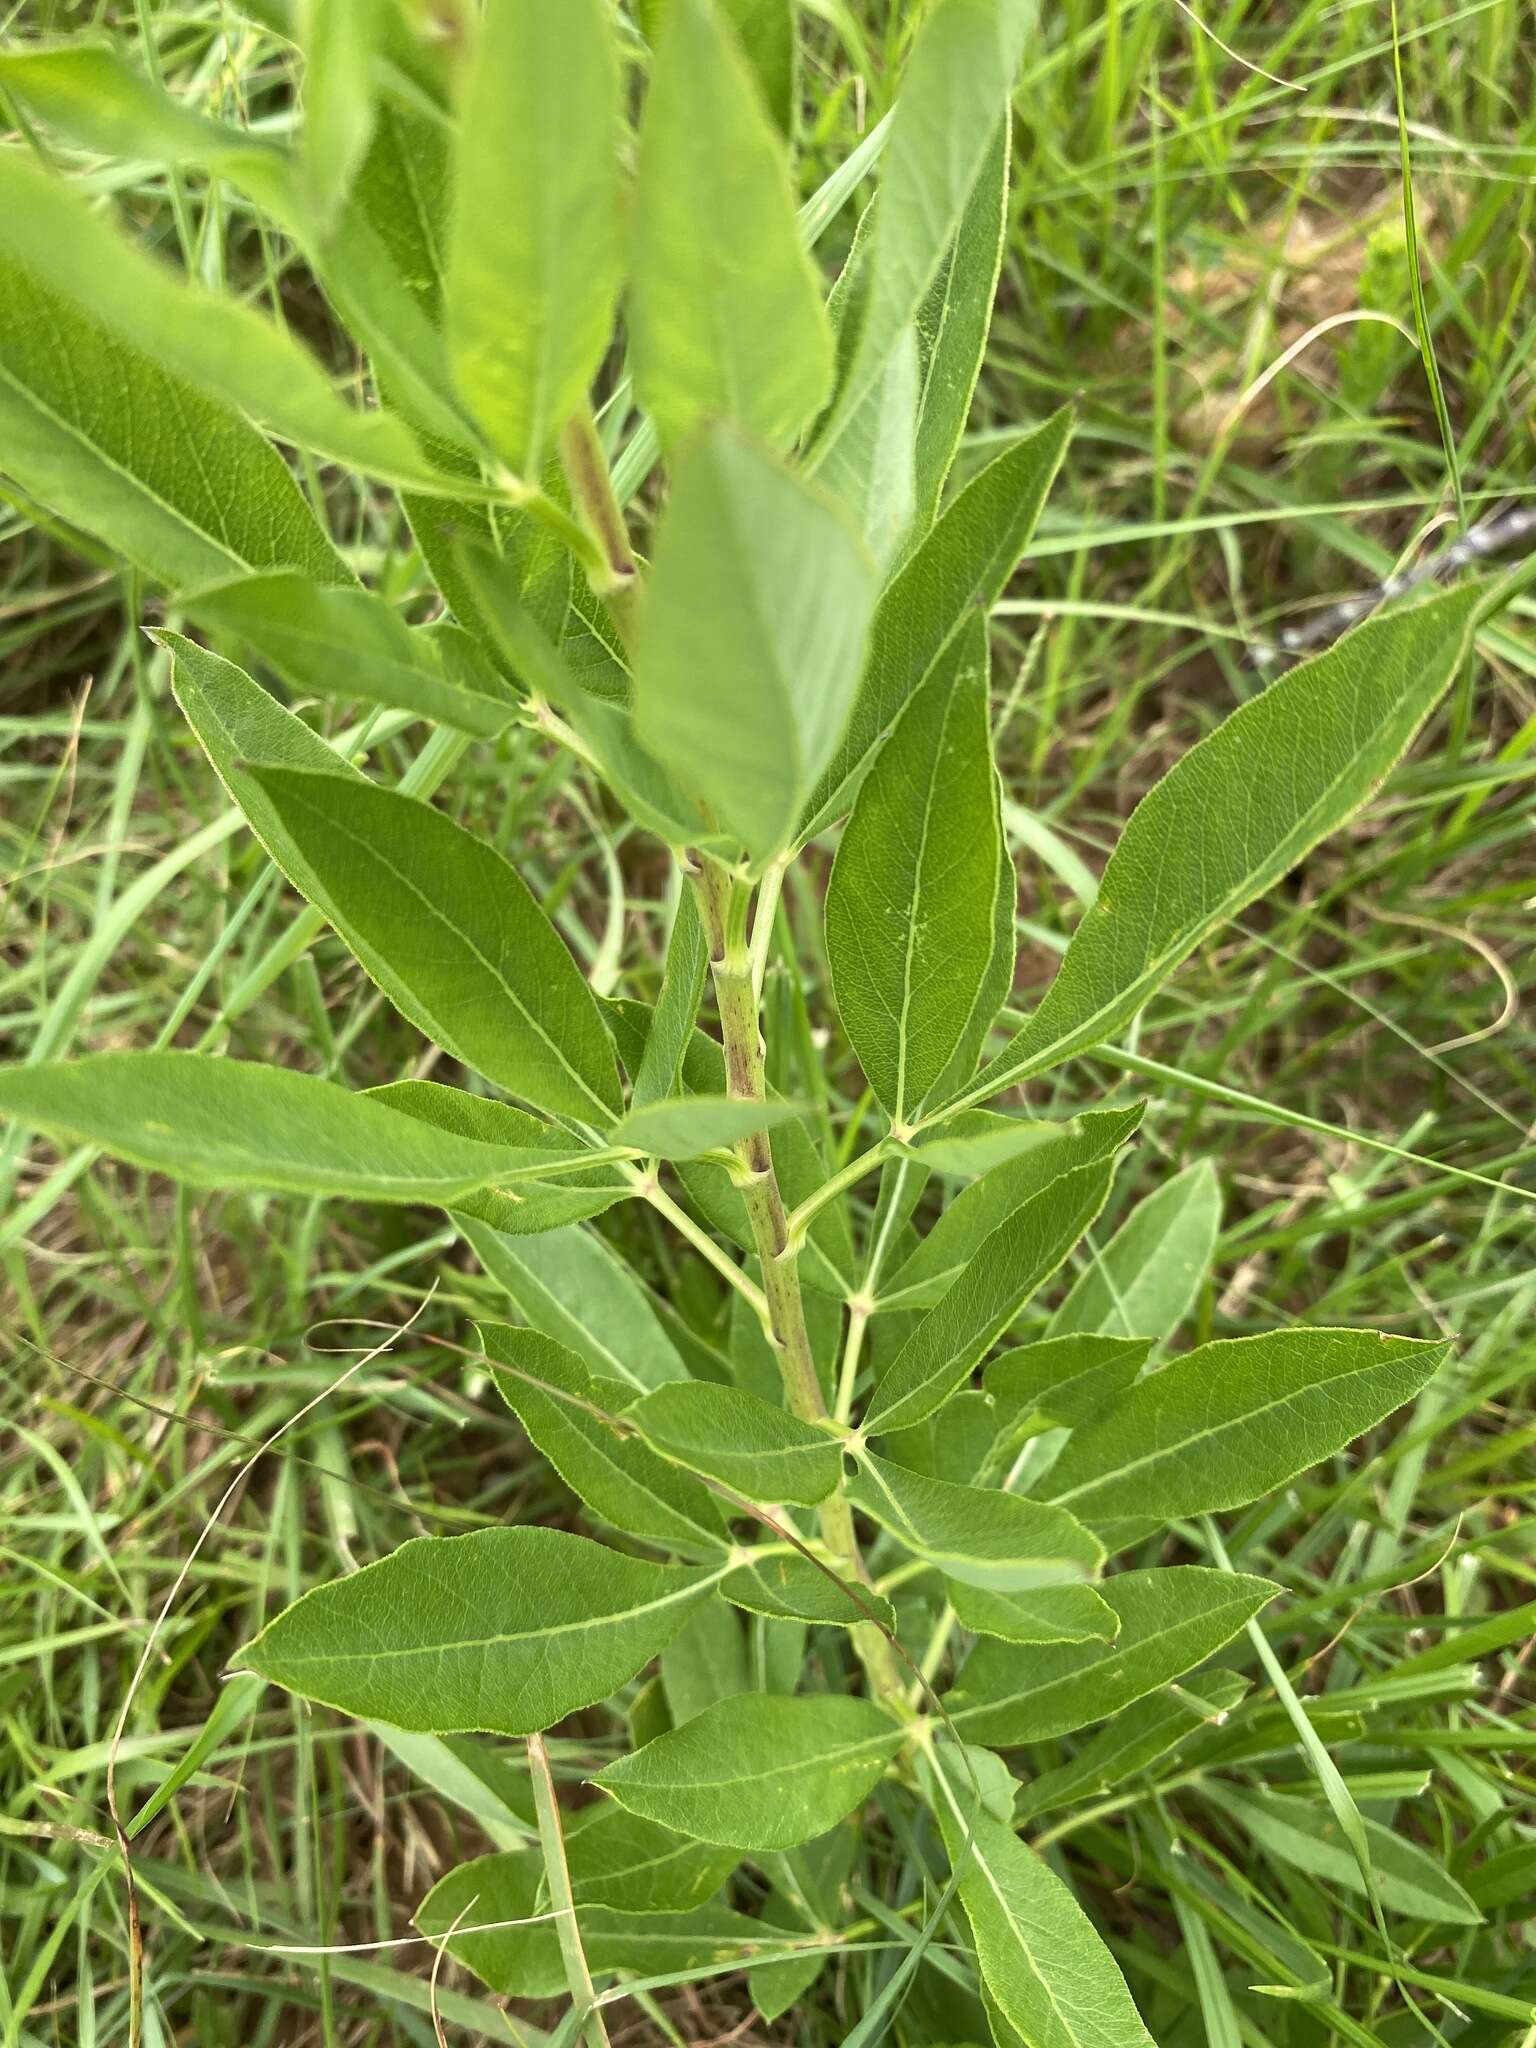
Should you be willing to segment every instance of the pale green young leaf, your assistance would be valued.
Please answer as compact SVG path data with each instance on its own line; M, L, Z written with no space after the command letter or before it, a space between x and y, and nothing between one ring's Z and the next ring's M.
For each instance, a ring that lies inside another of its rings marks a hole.
M721 1700L688 1722L606 1767L593 1780L628 1809L695 1837L755 1852L787 1848L820 1835L866 1799L904 1739L901 1727L869 1700L828 1694L787 1697L744 1693Z
M1355 1853L1327 1808L1305 1794L1285 1795L1257 1788L1243 1788L1212 1780L1203 1795L1242 1826L1272 1860L1360 1896L1366 1885ZM1439 1860L1398 1831L1365 1817L1362 1823L1371 1870L1382 1904L1390 1911L1435 1925L1475 1926L1484 1918L1477 1905Z
M323 582L345 582L348 574L279 455L243 415L167 370L0 254L0 468L33 497L107 544L158 582L178 590L254 570L291 567Z
M386 705L480 737L494 737L511 722L517 706L494 669L483 658L468 665L475 686L467 688L446 671L440 643L429 629L408 627L396 612L373 592L320 584L291 570L243 577L201 589L187 596L186 607L202 626L239 639L300 692Z
M832 342L818 279L800 236L784 151L738 42L714 0L668 0L642 121L631 264L630 349L638 395L666 445L677 445L704 420L728 420L773 445L789 443L822 406L832 376Z
M601 1213L636 1193L633 1185L611 1161L588 1166L581 1162L598 1155L566 1152L570 1164L556 1177L540 1180L521 1178L514 1184L483 1189L452 1204L455 1215L483 1223L499 1234L519 1236L558 1230ZM570 1144L565 1133L502 1101L425 1080L407 1079L367 1090L368 1097L433 1126L486 1143L553 1149Z
M1249 1683L1241 1674L1215 1669L1143 1698L1117 1715L1083 1745L1069 1761L1021 1784L1016 1808L1020 1819L1031 1819L1060 1808L1107 1795L1157 1761L1198 1729L1222 1722L1247 1691Z
M1400 757L1466 657L1480 591L1473 585L1368 620L1328 651L1296 667L1239 708L1179 761L1132 813L1052 985L1033 1015L961 1099L981 1100L1114 1035L1196 946L1272 885L1365 802Z
M502 457L516 473L533 480L560 429L583 404L610 340L621 262L618 168L620 80L611 11L605 0L490 0L468 58L461 102L445 306L446 328L457 387Z
M697 1095L657 1100L631 1110L612 1130L609 1141L666 1160L690 1160L708 1152L728 1148L755 1132L774 1128L806 1114L804 1104L753 1102L718 1096Z
M795 0L718 0L725 18L731 23L756 76L765 103L779 131L792 141L798 121L799 57Z
M900 1152L930 1171L956 1178L979 1178L1012 1161L1058 1141L1067 1127L1063 1122L972 1108L925 1129L912 1138L895 1141Z
M1237 1634L1280 1589L1267 1580L1194 1566L1174 1566L1113 1575L1096 1588L1120 1619L1115 1641L1025 1648L980 1638L943 1703L966 1740L1009 1746L1064 1734L1105 1718L1192 1669Z
M915 447L920 386L920 363L915 330L902 333L859 405L846 415L832 436L819 444L807 466L818 482L852 512L869 553L882 573L893 559L911 528L916 506Z
M826 897L826 943L839 1015L875 1096L899 1129L915 1121L956 1054L991 963L1001 825L990 732L985 623L979 619L956 640L957 660L940 662L912 699L861 785L840 843Z
M486 1144L433 1129L368 1097L292 1070L188 1052L99 1053L73 1061L0 1068L0 1113L67 1142L98 1144L113 1155L200 1187L261 1190L399 1202L452 1202L489 1183L546 1172L571 1154Z
M459 1227L487 1272L503 1288L529 1324L579 1354L594 1375L641 1390L687 1377L687 1369L634 1272L597 1234L577 1226L554 1229L536 1236L511 1236L460 1214Z
M257 765L232 777L237 797L253 784L269 802L317 886L312 899L396 1006L438 1044L503 1088L546 1111L607 1125L620 1112L614 1051L591 992L573 959L514 868L494 847L427 804L369 782Z
M578 1354L539 1331L490 1322L477 1328L499 1392L521 1422L532 1442L591 1511L612 1526L653 1542L693 1551L717 1549L725 1542L723 1516L708 1489L651 1450L620 1415L625 1403L634 1400L634 1387L626 1382L594 1378Z
M1011 1643L1041 1644L1057 1642L1112 1641L1118 1630L1118 1615L1091 1585L1059 1585L1008 1593L950 1578L947 1582L948 1596L962 1627L979 1635L989 1635Z
M894 341L921 310L995 150L996 129L1007 107L1025 41L1036 14L1034 0L940 0L925 19L907 63L884 156L880 205L857 349L837 395L837 414L852 410L881 371Z
M702 999L708 967L708 947L695 891L683 881L679 888L660 989L646 1029L643 1052L633 1072L630 1113L670 1097L678 1087L689 1042Z
M1066 1884L1006 1824L984 1810L972 1811L972 1796L955 1767L931 1773L941 1781L937 1810L948 1853L959 1875L960 1896L971 1928L983 1980L1002 2017L1027 2048L1154 2048L1114 1959Z
M1033 1293L1047 1281L1106 1202L1117 1162L1113 1153L1055 1178L1015 1209L986 1239L935 1306L924 1316L876 1386L864 1418L865 1431L874 1434L909 1426L937 1410L967 1377ZM1125 1135L1140 1117L1134 1112Z
M669 503L661 525L635 670L635 726L639 740L689 793L703 800L755 859L767 859L787 845L806 796L837 742L857 684L874 590L872 566L838 510L747 442L723 429L696 440L676 466Z
M748 1611L773 1617L850 1627L875 1619L894 1632L897 1621L889 1600L863 1584L849 1592L836 1572L821 1568L799 1552L780 1550L768 1556L754 1557L733 1569L720 1584L723 1598Z
M627 1411L627 1418L655 1448L754 1500L816 1505L838 1486L842 1470L841 1443L835 1435L741 1390L697 1381L679 1382L657 1387Z
M953 639L974 613L989 613L1026 548L1068 442L1073 416L1063 409L998 455L958 495L882 596L870 630L868 654L845 727L815 786L799 836L810 839L846 809L865 770L913 695Z
M1094 1419L1080 1425L1043 1483L1042 1493L1095 1522L1152 1515L1163 1521L1248 1504L1338 1451L1418 1393L1449 1354L1449 1345L1362 1331L1331 1329L1289 1329L1240 1339L1218 1340L1180 1357L1125 1392Z
M520 1527L482 1530L458 1537L413 1539L379 1562L308 1593L277 1617L239 1655L239 1664L304 1697L412 1730L520 1735L543 1729L611 1695L678 1633L692 1606L716 1584L715 1573L646 1563L558 1529Z
M1150 1353L1151 1340L1072 1335L1045 1338L999 1357L987 1366L984 1377L985 1390L995 1403L1000 1433L1043 1426L1072 1427L1092 1420L1110 1401L1132 1385Z
M859 1455L856 1477L848 1484L848 1498L912 1551L958 1582L1005 1593L1080 1583L1095 1577L1105 1557L1101 1544L1074 1517L995 1489L956 1484L910 1471L865 1451Z
M1165 1341L1180 1326L1206 1276L1220 1227L1222 1193L1212 1162L1201 1159L1139 1203L1106 1246L1094 1254L1048 1327L1051 1336L1088 1331Z
M279 437L389 480L432 479L431 468L408 427L382 411L359 411L337 395L319 362L284 329L235 298L202 290L139 247L62 180L45 174L16 152L0 152L0 249L37 286L56 294L127 347L156 363L162 373L246 414Z

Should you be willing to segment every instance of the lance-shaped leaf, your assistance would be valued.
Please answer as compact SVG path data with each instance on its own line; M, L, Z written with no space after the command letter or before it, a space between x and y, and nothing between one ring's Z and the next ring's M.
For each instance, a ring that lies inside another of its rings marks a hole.
M1059 1176L1023 1203L992 1232L937 1304L925 1315L877 1385L863 1422L870 1435L911 1426L939 1408L967 1377L1030 1296L1051 1276L1106 1201L1117 1161L1112 1153ZM1140 1110L1130 1113L1124 1135L1134 1129Z
M850 1589L837 1572L824 1569L799 1552L775 1550L771 1556L753 1557L730 1572L720 1585L723 1597L731 1603L753 1613L847 1627L874 1620L893 1632L897 1623L889 1600L864 1584Z
M632 257L630 342L637 392L665 443L676 444L703 420L730 420L771 444L790 442L824 402L832 375L832 342L818 280L800 236L784 151L738 43L712 0L668 0L642 124Z
M1151 1340L1075 1335L1046 1338L992 1361L986 1368L983 1384L996 1405L1000 1437L1045 1426L1072 1427L1090 1420L1133 1384L1151 1349Z
M284 329L237 298L201 290L119 232L74 189L13 151L0 154L0 249L32 282L69 302L79 317L99 323L122 346L138 351L169 377L243 412L281 438L380 476L431 481L433 473L408 427L383 411L360 412L338 397L320 363ZM137 411L140 400L126 390L118 394L119 406Z
M313 1076L275 1067L188 1052L99 1053L77 1060L0 1068L0 1113L68 1142L98 1144L113 1155L198 1186L219 1189L251 1189L401 1202L451 1202L489 1183L562 1170L572 1153L487 1144L435 1130L370 1098Z
M742 1693L719 1701L683 1725L607 1766L593 1780L628 1809L693 1836L756 1852L787 1848L822 1834L865 1800L903 1740L903 1729L883 1710L863 1699L824 1694L792 1697Z
M799 834L802 842L820 831L847 807L864 772L914 694L954 637L976 612L989 613L1024 552L1066 448L1073 420L1065 409L1003 451L960 492L882 596L871 628L867 661L841 737L820 774Z
M754 1500L816 1505L836 1488L843 1468L840 1438L738 1389L693 1381L678 1381L656 1388L627 1411L627 1417L656 1448Z
M959 1876L960 1897L971 1926L983 1982L1013 2035L1033 2048L1154 2048L1116 1963L1066 1884L1004 1823L983 1809L973 1811L974 1796L954 1765L942 1773L937 1812L948 1853Z
M916 316L920 372L915 459L915 534L920 538L932 524L966 423L983 355L1005 243L1011 123L1004 113L955 234Z
M292 566L322 581L345 581L347 574L278 453L243 416L141 353L0 253L0 301L6 309L0 328L0 465L26 492L109 545L157 581L181 589L252 570Z
M930 1232L880 1290L882 1308L932 1307L973 1260L986 1239L1024 1203L1067 1172L1117 1152L1135 1130L1145 1105L1134 1105L1130 1111L1094 1111L1060 1122L994 1118L987 1132L968 1131L959 1143L968 1162L981 1153L982 1176L950 1201ZM1007 1137L1010 1148L999 1165L988 1164L994 1138ZM914 1145L910 1156L926 1164L926 1149ZM945 1149L941 1171L958 1162Z
M519 875L495 848L428 805L365 781L255 765L232 778L238 796L254 782L304 863L313 900L395 1005L438 1044L520 1098L548 1111L607 1125L621 1106L613 1050L589 986Z
M239 1664L306 1698L412 1730L520 1735L550 1727L576 1710L605 1699L671 1640L719 1575L695 1569L646 1563L561 1530L523 1527L485 1530L450 1538L418 1538L348 1578L315 1588L277 1617L239 1654Z
M1207 1273L1220 1225L1221 1190L1212 1162L1201 1159L1138 1204L1107 1245L1096 1253L1049 1324L1050 1333L1095 1332L1160 1341L1170 1337L1185 1317Z
M1005 1492L930 1478L864 1452L847 1493L852 1503L954 1581L1004 1592L1019 1592L1086 1581L1096 1575L1105 1557L1101 1544L1075 1518Z
M1120 1619L1115 1641L1023 1648L988 1639L979 1640L944 1703L966 1740L1005 1746L1043 1740L1101 1720L1193 1668L1224 1645L1280 1590L1268 1580L1193 1566L1176 1566L1113 1575L1096 1589Z
M1245 1505L1338 1451L1416 1394L1448 1355L1450 1345L1353 1330L1293 1329L1207 1344L1160 1369L1079 1427L1043 1483L1043 1493L1095 1522L1150 1515L1166 1520Z
M695 891L684 884L678 894L660 990L645 1027L643 1050L633 1068L632 1111L669 1098L678 1086L703 993L708 963L708 947ZM629 1055L620 1053L628 1067Z
M530 1439L595 1515L632 1535L694 1551L722 1547L725 1528L720 1510L707 1488L658 1455L639 1439L621 1411L635 1396L631 1384L594 1377L576 1353L537 1330L495 1323L479 1325L478 1333L499 1392L522 1423Z
M586 1165L582 1161L599 1155L577 1153L557 1177L535 1180L520 1177L515 1183L481 1190L452 1204L455 1214L487 1224L497 1233L520 1236L556 1230L598 1214L636 1192L614 1163ZM568 1143L565 1134L507 1103L429 1081L407 1079L366 1091L370 1098L435 1127L488 1143L553 1149Z
M1112 1641L1119 1630L1117 1614L1091 1585L1061 1585L1020 1592L1002 1592L951 1579L946 1587L960 1625L976 1634L993 1636L1011 1643L1041 1644L1055 1642Z
M1017 1808L1020 1818L1029 1818L1089 1799L1103 1796L1150 1766L1199 1728L1222 1722L1248 1689L1248 1681L1239 1673L1215 1669L1147 1697L1123 1711L1084 1744L1070 1761L1027 1781L1019 1790Z
M1337 1821L1321 1800L1212 1783L1204 1796L1238 1823L1272 1860L1358 1895L1366 1891L1355 1850L1343 1839ZM1440 1861L1400 1832L1365 1817L1362 1822L1374 1881L1382 1903L1390 1911L1432 1924L1475 1926L1483 1920L1482 1912Z
M805 1114L803 1105L736 1100L723 1096L695 1096L654 1101L632 1110L611 1132L611 1143L630 1147L647 1155L670 1160L686 1160L731 1146L754 1132L771 1129Z
M961 1099L978 1101L1114 1035L1195 947L1274 883L1363 804L1392 768L1458 670L1466 654L1481 593L1474 585L1372 618L1329 650L1295 668L1243 705L1185 755L1140 803L1127 824L1054 981L1035 1013Z
M440 1880L417 1910L416 1923L499 1994L544 2001L562 1994L566 1984L557 1919L551 1914L541 1851L530 1848L469 1860ZM567 1851L587 1965L598 1976L615 1971L664 1977L717 1965L721 1957L752 1954L763 1946L763 1923L720 1904L707 1903L676 1911L653 1907L626 1911L595 1902L575 1874L581 1830L567 1832ZM711 1869L718 1871L724 1852L717 1847L691 1844L695 1862L676 1866L687 1873L692 1890ZM450 1932L455 1926L482 1931ZM723 1871L710 1889L719 1889Z
M389 0L305 0L298 12L303 25L304 71L300 144L300 178L312 209L324 230L332 229L370 143L375 117L374 61L383 49L392 8Z
M464 680L446 669L440 639L429 629L409 627L378 595L368 591L324 585L291 571L244 577L205 588L187 597L187 608L202 626L241 640L297 690L330 698L354 699L401 709L477 736L492 737L507 727L517 709L512 694L483 656L470 654Z
M619 71L610 10L603 0L566 0L556 9L539 0L492 0L480 23L462 94L447 278L446 327L457 385L503 458L517 473L533 479L560 428L582 404L609 342L620 269L618 159Z
M941 0L924 21L903 77L884 159L879 219L871 255L871 272L856 352L838 393L837 412L853 409L880 371L895 340L923 305L994 150L997 126L1006 109L1027 34L1035 19L1033 0Z
M1001 826L990 730L985 622L979 619L955 640L953 660L942 660L911 701L862 784L840 843L826 898L826 943L839 1015L874 1094L898 1128L912 1124L948 1069L973 1013L991 962Z
M703 799L756 859L766 859L786 846L806 796L838 740L858 678L874 587L871 566L839 511L742 439L718 429L694 443L678 463L652 570L635 676L637 738L689 793Z

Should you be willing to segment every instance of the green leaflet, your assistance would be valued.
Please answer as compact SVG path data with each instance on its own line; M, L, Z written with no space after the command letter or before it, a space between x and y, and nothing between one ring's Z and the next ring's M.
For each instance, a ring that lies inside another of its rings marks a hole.
M769 444L787 444L823 405L832 377L832 343L818 279L799 232L784 152L738 44L711 0L668 0L641 129L629 309L630 349L639 400L653 418L664 445L679 445L703 420L729 420Z
M627 1417L657 1449L754 1500L814 1505L826 1498L838 1484L842 1470L842 1446L838 1437L738 1389L694 1381L676 1381L654 1389L627 1411Z
M788 1103L754 1103L721 1096L692 1096L653 1101L630 1111L609 1134L613 1144L631 1147L649 1156L672 1160L690 1160L709 1152L727 1148L757 1131L771 1129L804 1115L804 1105Z
M1177 1566L1116 1574L1096 1588L1120 1619L1116 1640L1025 1649L982 1638L969 1656L944 1704L966 1740L1008 1746L1062 1734L1103 1719L1194 1667L1229 1641L1280 1590L1267 1580L1192 1566Z
M916 316L920 371L915 459L915 534L919 540L932 525L968 416L982 360L1006 237L1011 121L1005 112L951 243Z
M1272 1859L1357 1895L1364 1895L1365 1887L1357 1859L1326 1806L1307 1795L1287 1796L1256 1788L1243 1790L1213 1779L1203 1795L1242 1826ZM1396 1830L1366 1818L1363 1825L1376 1887L1387 1910L1435 1925L1477 1926L1484 1917L1474 1902L1435 1857Z
M0 463L26 492L105 542L160 583L183 589L251 570L295 568L322 581L343 582L348 575L275 449L234 409L190 386L0 255L0 300L7 312L0 330Z
M869 1435L908 1426L937 1410L966 1378L1031 1295L1050 1277L1105 1203L1115 1170L1114 1153L1064 1173L1023 1202L990 1234L936 1305L925 1315L877 1385L863 1420ZM1140 1110L1125 1119L1125 1136L1136 1127Z
M275 1067L188 1052L97 1053L77 1060L0 1068L0 1112L68 1142L98 1144L113 1155L201 1187L250 1189L400 1202L452 1202L489 1183L562 1171L571 1153L492 1145L437 1131L370 1098L312 1076Z
M618 162L621 86L610 11L604 0L565 0L554 10L541 0L491 0L475 39L461 98L445 311L446 330L457 387L502 457L516 473L533 480L561 427L582 406L609 342L621 267Z
M864 780L843 833L826 897L826 941L839 1015L876 1097L898 1128L914 1123L947 1070L964 1035L992 962L1001 824L990 728L985 621L978 618L956 638L954 661L941 660L908 705Z
M826 1694L797 1697L745 1693L718 1701L682 1726L607 1766L593 1780L626 1808L694 1836L756 1852L786 1848L820 1835L866 1799L903 1740L903 1729L875 1704L862 1699Z
M960 1100L981 1100L1112 1036L1198 944L1274 883L1363 804L1391 769L1458 670L1469 643L1480 589L1470 585L1373 618L1242 705L1177 763L1132 813L1052 985L1030 1019Z
M983 1810L973 1812L969 1786L936 1769L931 1775L941 1781L936 1806L948 1853L959 1874L960 1894L972 1930L983 1981L1004 2018L1028 2048L1153 2048L1112 1956L1064 1882L1002 1822Z
M855 408L882 367L894 342L923 306L995 148L996 127L1007 106L1027 34L1035 19L1034 0L942 0L927 16L908 60L885 153L880 204L857 349L837 396L837 415Z
M382 477L430 479L432 472L408 427L384 413L358 411L338 397L320 363L285 330L236 299L198 288L122 234L67 185L14 152L0 152L0 251L29 278L28 292L53 293L73 306L82 341L91 324L99 324L104 358L115 345L150 360L167 380L161 396L189 387L256 420L279 437ZM148 417L143 399L124 388L119 401L136 418ZM189 442L182 457L189 472L195 468L196 452ZM185 430L198 435L202 423L194 417Z
M535 1444L569 1486L596 1516L621 1530L656 1543L695 1551L721 1548L725 1540L723 1517L710 1491L640 1441L621 1409L634 1398L634 1388L626 1382L594 1378L577 1354L537 1330L493 1323L477 1326L498 1390Z
M870 631L868 654L846 722L810 798L798 841L806 842L846 809L865 770L919 686L958 632L976 612L989 613L1024 552L1065 451L1073 420L1065 409L1002 451L949 505L932 530L881 597Z
M1048 1327L1051 1335L1095 1331L1161 1341L1172 1335L1188 1312L1207 1273L1220 1225L1222 1193L1211 1162L1201 1159L1140 1202L1107 1245L1093 1256Z
M912 1472L866 1452L859 1454L857 1474L846 1489L851 1502L951 1579L1001 1592L1018 1592L1079 1582L1095 1577L1103 1561L1104 1550L1095 1537L1072 1516L998 1490L958 1484Z
M984 1386L998 1408L1000 1434L1043 1426L1071 1427L1090 1422L1104 1405L1133 1384L1151 1350L1151 1340L1075 1335L1047 1338L993 1360L986 1368Z
M635 728L638 739L689 793L703 800L757 861L786 847L808 793L838 741L858 679L875 585L869 560L837 509L733 432L714 428L693 442L678 461L652 568L635 674Z
M868 1586L858 1586L855 1594L842 1590L843 1580L796 1552L778 1551L767 1557L756 1556L732 1570L721 1583L722 1596L736 1606L767 1616L850 1627L874 1618L893 1632L897 1623L890 1602Z
M649 1874L643 1862L628 1871L616 1861L623 1845L594 1843L594 1864L614 1853L616 1867L607 1878L588 1869L583 1837L597 1832L597 1823L568 1830L567 1853L583 1945L590 1969L601 1975L618 1970L648 1974L697 1969L761 1942L761 1924L725 1906L705 1903L674 1909L657 1904L618 1910L593 1895L611 1888L621 1896L642 1897L672 1883L691 1896L716 1891L727 1873L725 1851L695 1842L676 1852L654 1849L655 1867ZM531 1848L476 1858L455 1868L433 1888L416 1913L416 1925L439 1939L456 1923L488 1931L454 1934L445 1946L494 1990L508 1996L548 2000L566 1988L557 1925L551 1914L540 1850ZM666 1831L653 1831L658 1844Z
M1020 1819L1033 1819L1045 1813L1105 1795L1143 1771L1200 1728L1221 1722L1248 1690L1248 1681L1237 1673L1217 1669L1143 1698L1117 1715L1082 1746L1068 1762L1027 1781L1019 1789L1017 1809Z
M497 1233L520 1237L558 1229L595 1215L634 1195L633 1186L612 1163L583 1168L576 1160L557 1180L527 1181L477 1192L453 1204L457 1215L484 1223ZM549 1147L567 1143L565 1134L508 1104L433 1082L408 1079L365 1091L370 1098L435 1127L488 1143Z
M440 642L430 630L409 627L390 606L370 591L324 585L288 570L208 586L187 597L187 608L203 626L243 641L300 692L386 705L486 738L503 731L515 714L516 704L488 662L471 657L474 686L465 688L445 669Z
M1448 1355L1451 1346L1363 1331L1297 1329L1210 1343L1174 1361L1118 1397L1099 1417L1080 1426L1043 1482L1042 1493L1095 1522L1151 1515L1162 1521L1245 1505L1334 1453L1417 1394Z
M688 1371L631 1268L594 1233L577 1226L553 1229L537 1236L510 1236L461 1214L458 1225L485 1269L505 1290L529 1323L577 1353L597 1377L618 1380L640 1391L686 1375Z
M1039 1644L1057 1642L1112 1641L1119 1628L1118 1615L1092 1586L1056 1585L1023 1592L1001 1592L951 1578L946 1589L960 1624L969 1631L1014 1643Z
M719 1575L681 1567L647 1564L565 1531L508 1527L448 1538L417 1538L348 1578L317 1587L278 1616L240 1653L241 1665L300 1695L354 1714L433 1733L475 1731L519 1735L547 1728L578 1709L607 1698L670 1640Z
M1145 1105L1134 1105L1127 1111L1093 1111L1055 1124L1019 1119L991 1119L993 1129L1007 1122L1009 1144L1018 1148L994 1167L985 1158L993 1139L986 1134L980 1148L987 1169L980 1178L951 1200L931 1230L880 1290L881 1309L932 1307L973 1260L984 1242L1022 1205L1068 1171L1115 1154L1137 1128ZM913 1147L912 1157L925 1164L925 1154ZM970 1135L963 1142L969 1155L974 1157Z
M253 784L267 800L316 885L313 900L399 1010L442 1047L511 1093L547 1111L606 1125L619 1113L620 1102L613 1050L590 988L520 877L498 851L427 804L364 781L254 765L232 776L237 797Z

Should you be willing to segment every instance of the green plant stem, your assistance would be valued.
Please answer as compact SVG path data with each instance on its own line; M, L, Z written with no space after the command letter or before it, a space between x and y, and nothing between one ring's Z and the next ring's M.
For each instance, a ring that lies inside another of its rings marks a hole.
M554 1912L568 1989L578 2012L584 2016L583 2033L589 2048L609 2048L609 2038L596 1998L579 1933L564 1846L558 1801L543 1735L528 1736L527 1751L546 1880Z
M640 574L630 544L626 522L614 490L608 463L590 407L585 407L568 422L560 435L560 461L582 522L597 544L602 564L596 573L589 572L595 591L604 599L627 645L633 637Z
M766 1334L776 1356L789 1409L803 1420L822 1424L829 1419L806 1324L798 1270L798 1245L791 1240L767 1131L760 1131L739 1142L740 1186L762 1272L767 1311ZM725 1056L728 1094L735 1100L765 1102L764 1058L751 953L745 938L751 889L711 856L700 854L689 865L707 941ZM818 1510L822 1536L829 1552L858 1583L870 1583L854 1529L850 1508L841 1487ZM902 1700L902 1670L881 1629L864 1622L853 1630L854 1644L873 1691L889 1702Z

